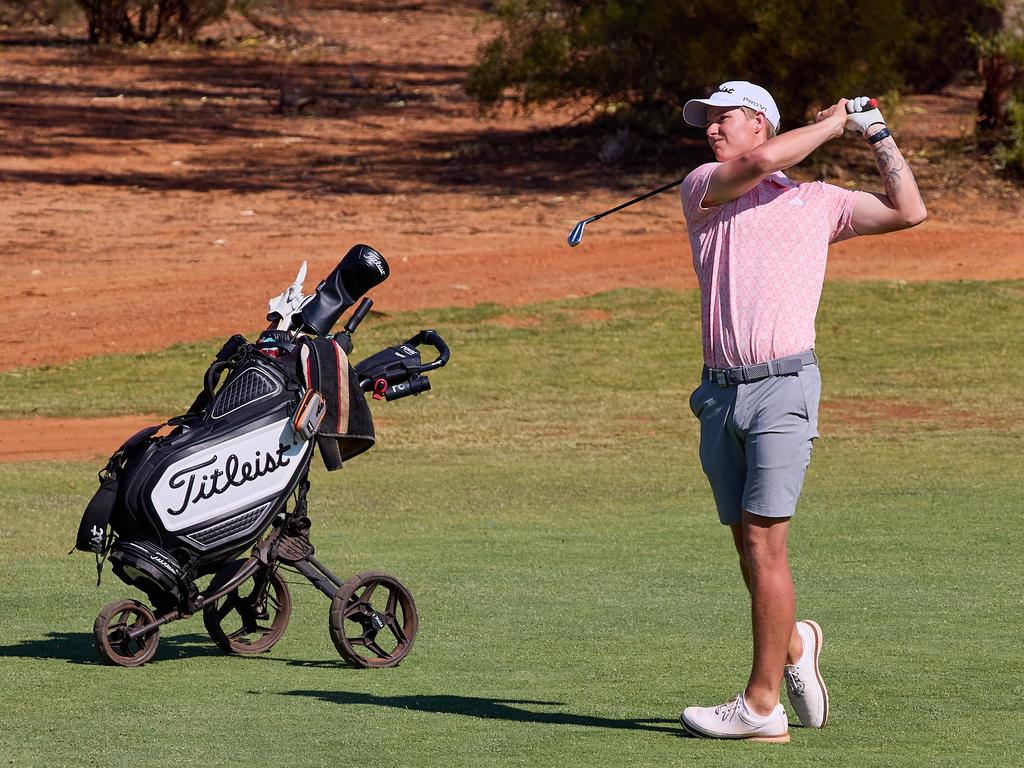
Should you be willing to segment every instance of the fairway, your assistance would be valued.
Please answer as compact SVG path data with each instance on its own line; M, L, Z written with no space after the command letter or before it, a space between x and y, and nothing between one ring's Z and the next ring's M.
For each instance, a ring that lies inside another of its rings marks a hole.
M106 570L97 589L93 559L82 553L66 556L102 462L0 464L0 692L0 766L138 765L461 766L1004 766L1019 764L1024 690L1020 531L1024 521L1024 405L1016 376L1024 283L869 283L827 283L817 322L823 389L821 432L790 538L799 616L818 620L826 634L821 666L832 696L832 719L822 732L792 727L788 746L684 739L676 718L684 705L722 702L742 689L749 666L750 610L727 532L719 523L697 459L697 425L685 406L700 369L698 294L639 288L517 308L489 305L369 318L356 336L355 360L422 327L436 327L452 346L452 363L432 376L432 393L385 405L376 402L378 447L331 474L315 458L309 507L317 556L342 577L370 569L390 570L411 587L422 627L409 658L394 670L355 670L343 664L328 638L328 599L291 575L295 605L288 630L271 652L255 658L227 657L211 643L198 616L165 627L155 659L137 670L103 666L92 647L91 623L103 605L119 597L142 597ZM65 365L0 372L0 416L78 417L176 412L188 406L220 338L147 355L94 357Z

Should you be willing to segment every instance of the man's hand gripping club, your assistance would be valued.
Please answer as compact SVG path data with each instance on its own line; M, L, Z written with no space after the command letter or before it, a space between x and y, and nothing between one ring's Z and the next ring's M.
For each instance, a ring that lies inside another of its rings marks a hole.
M879 109L877 100L863 96L851 99L846 102L846 110L848 114L845 125L846 129L856 132L865 137L870 127L877 124L886 127L886 123Z

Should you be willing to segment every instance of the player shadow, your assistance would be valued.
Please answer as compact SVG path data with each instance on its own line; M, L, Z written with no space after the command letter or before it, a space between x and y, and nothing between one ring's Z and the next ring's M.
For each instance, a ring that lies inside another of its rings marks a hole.
M341 691L294 690L283 692L279 695L307 697L341 705L374 706L439 714L450 714L489 720L501 720L549 725L568 725L621 730L635 730L678 735L681 730L678 726L673 726L674 720L651 718L611 718L579 714L563 711L538 711L531 707L565 707L565 702L510 699L497 699L443 694L435 695L379 696L365 693Z
M96 650L92 633L51 631L43 637L22 639L10 645L0 646L0 658L46 659L81 665L103 665ZM207 656L220 656L224 655L206 635L188 634L169 637L161 637L154 661L166 661Z

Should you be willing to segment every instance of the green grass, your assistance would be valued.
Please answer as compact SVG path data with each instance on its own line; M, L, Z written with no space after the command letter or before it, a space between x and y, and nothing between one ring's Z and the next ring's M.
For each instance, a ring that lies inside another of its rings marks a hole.
M91 623L103 604L134 592L107 572L99 589L89 556L65 556L95 481L96 463L0 465L0 691L0 764L20 766L210 764L446 766L591 766L735 765L922 766L1009 765L1019 761L1024 669L1019 649L1024 602L1015 580L1024 568L1018 533L1024 520L1024 434L1012 346L1024 319L1020 284L829 284L818 321L825 390L822 430L790 541L801 614L817 618L827 633L824 667L833 701L833 720L823 732L795 730L787 747L680 739L675 718L683 705L721 701L741 689L749 663L749 610L727 534L718 523L696 459L696 425L685 405L699 366L696 296L636 290L511 310L491 306L371 319L356 339L363 354L427 326L439 328L454 347L452 364L432 377L436 389L425 397L376 406L379 446L334 474L314 469L311 509L318 555L340 575L376 568L392 571L413 589L423 624L410 658L395 670L357 671L342 665L328 638L326 597L297 583L291 627L271 653L257 658L224 657L208 642L199 617L165 627L156 661L134 671L101 666L91 647ZM189 403L217 342L0 375L0 407L5 415L173 414Z
M700 364L697 294L633 289L583 299L510 309L492 305L386 317L371 315L357 333L354 359L405 338L416 328L438 326L455 349L452 365L438 376L444 423L490 436L497 424L509 437L523 429L544 439L567 421L573 432L611 426L591 417L595 408L614 419L661 413L664 403L690 392ZM1016 368L1019 329L1024 325L1024 282L911 284L891 283L828 283L818 321L818 349L823 358L825 398L874 421L893 410L899 418L960 426L982 422L1016 423L1024 410L1007 375ZM64 365L17 369L0 373L0 418L39 416L100 416L137 413L172 415L186 409L201 386L202 374L223 340L181 345L151 354L100 356ZM515 406L528 393L530 413ZM458 371L457 392L445 382Z

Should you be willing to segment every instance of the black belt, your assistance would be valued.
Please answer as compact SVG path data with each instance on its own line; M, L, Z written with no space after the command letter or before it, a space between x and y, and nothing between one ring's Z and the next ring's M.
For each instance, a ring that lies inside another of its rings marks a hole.
M725 369L713 369L705 366L703 370L703 378L722 387L734 386L739 384L756 382L770 377L791 375L799 373L805 366L816 365L818 361L814 350L810 349L800 354L772 360L767 362Z

